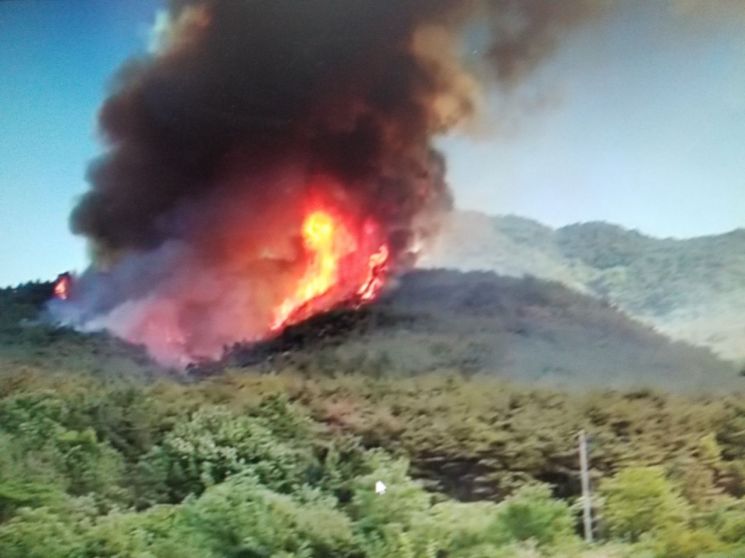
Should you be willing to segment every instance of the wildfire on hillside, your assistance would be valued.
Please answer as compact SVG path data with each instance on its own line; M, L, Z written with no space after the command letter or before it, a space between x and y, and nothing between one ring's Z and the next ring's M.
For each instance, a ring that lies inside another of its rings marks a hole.
M597 0L472 1L468 0L319 0L315 2L230 0L171 0L153 32L151 50L122 66L99 113L99 131L105 147L88 171L89 188L71 214L72 231L88 239L92 266L76 278L72 298L67 279L49 305L51 319L84 331L104 330L134 343L143 344L158 362L181 367L197 360L219 358L227 346L276 336L286 327L340 305L354 307L375 300L393 275L410 269L452 205L444 159L435 146L435 139L451 130L465 128L483 104L485 76L509 88L556 44L559 34L594 10Z

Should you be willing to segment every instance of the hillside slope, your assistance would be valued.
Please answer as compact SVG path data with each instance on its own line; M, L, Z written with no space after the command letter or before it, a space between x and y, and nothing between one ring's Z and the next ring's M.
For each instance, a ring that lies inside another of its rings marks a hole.
M259 346L239 349L232 354L231 364L254 364L270 361L276 366L296 366L303 371L332 373L339 371L402 375L434 371L453 371L465 374L487 374L539 384L572 388L622 388L657 387L673 391L700 389L711 391L737 389L745 382L730 364L715 357L710 351L670 340L594 298L579 294L557 283L534 279L501 277L489 272L464 273L450 270L421 270L402 277L398 286L377 303L357 311L341 311L316 318L287 330L280 338Z
M52 282L25 283L17 287L0 289L0 374L7 372L15 373L25 370L40 370L51 373L91 373L97 376L139 378L153 377L162 372L148 357L142 348L133 346L103 333L89 334L80 333L67 328L53 327L40 320L45 302L52 296Z
M432 372L452 372L469 376L479 374L514 379L527 383L576 389L657 387L668 390L729 390L741 388L745 381L732 365L715 357L707 350L672 341L596 299L570 290L557 282L498 276L490 272L461 272L449 270L420 270L402 277L382 299L367 307L330 312L286 330L279 338L259 345L234 347L221 362L193 365L189 372L197 376L222 370L227 365L257 365L270 371L290 367L312 375L348 372L399 377ZM33 284L0 291L0 369L15 370L27 365L56 372L65 370L86 371L105 377L151 377L163 374L147 358L143 350L102 334L81 334L65 328L54 328L35 319L49 294L50 284Z
M440 270L409 274L379 302L362 309L333 312L287 330L280 338L256 348L236 348L229 359L245 366L197 382L177 374L150 382L142 352L103 335L85 335L45 325L34 318L52 288L47 282L0 290L0 555L4 558L68 558L72 556L172 556L202 558L231 556L386 557L410 556L570 558L660 556L744 556L745 408L739 393L680 395L634 389L627 392L557 391L494 378L505 371L525 378L540 360L568 364L548 379L564 379L573 386L630 384L642 376L677 387L705 380L710 387L733 387L740 382L704 351L671 343L596 300L544 281ZM641 517L643 537L631 544L627 531L599 529L592 548L581 543L576 501L580 494L577 431L588 432L596 518ZM436 373L404 377L430 362ZM385 484L385 497L375 493L379 482ZM495 370L489 359L508 361Z
M588 223L573 225L554 230L531 220L512 216L492 217L475 212L455 212L447 230L421 263L425 267L445 267L463 270L489 270L512 276L528 275L558 281L574 289L608 301L672 337L712 348L723 357L736 360L745 358L745 229L726 234L682 240L653 238L606 223Z

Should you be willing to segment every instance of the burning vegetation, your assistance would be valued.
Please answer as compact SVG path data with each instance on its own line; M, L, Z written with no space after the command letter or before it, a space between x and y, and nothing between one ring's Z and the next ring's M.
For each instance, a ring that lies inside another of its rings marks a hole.
M66 300L69 298L72 279L70 273L66 272L59 275L58 276L53 285L53 295L55 299L62 300Z
M91 187L71 215L72 230L88 238L95 258L90 269L77 278L70 297L69 283L49 308L57 320L84 330L104 329L130 341L146 345L151 355L165 364L185 365L194 360L219 357L225 347L239 341L259 341L313 315L341 305L353 307L375 299L391 276L410 268L452 204L442 156L431 146L434 138L468 122L480 106L485 75L506 87L536 64L536 58L551 49L564 30L593 11L594 0L572 0L558 8L552 0L480 2L465 0L403 0L395 2L330 0L256 2L252 1L173 0L156 27L157 46L146 56L130 60L119 72L100 111L100 129L106 149L88 170Z
M375 245L364 241L366 236L374 235L377 227L370 221L364 224L361 237L354 235L340 218L325 210L314 210L304 218L301 229L304 249L308 255L306 266L294 292L282 301L275 312L271 328L276 331L310 316L318 309L323 310L336 303L343 301L366 301L374 299L384 284L389 250L384 242L370 254L369 248ZM352 293L347 290L359 285Z

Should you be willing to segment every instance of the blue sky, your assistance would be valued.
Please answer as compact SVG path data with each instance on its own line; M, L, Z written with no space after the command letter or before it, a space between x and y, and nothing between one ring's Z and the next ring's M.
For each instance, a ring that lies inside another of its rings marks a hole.
M511 125L484 139L456 137L440 142L449 157L450 178L458 206L496 213L517 213L557 226L579 221L608 220L655 235L684 237L721 232L745 225L745 18L684 18L665 12L664 3L629 0L627 8L604 22L574 35L521 91L547 91L548 106L527 112L497 108L494 113L508 115ZM149 30L160 2L153 0L0 1L0 286L54 276L59 272L86 266L84 242L68 233L68 214L85 187L86 163L100 150L95 137L95 116L113 71L130 55L145 50ZM505 99L494 97L495 107L507 107Z
M128 55L146 49L148 33L158 4L152 1L130 0L23 0L0 2L0 286L40 278L48 279L67 269L82 269L85 265L85 244L68 231L68 217L77 197L86 189L85 172L88 162L98 151L95 129L95 117L112 73Z
M745 225L745 10L717 14L714 10L691 18L675 12L663 1L622 0L625 7L599 26L587 27L572 37L525 87L529 91L541 86L553 99L548 107L517 118L517 128L479 143L462 137L442 142L449 154L449 175L457 193L456 202L460 207L531 216L553 226L591 220L606 220L658 236L687 237L728 231ZM712 8L716 0L707 0L706 8Z

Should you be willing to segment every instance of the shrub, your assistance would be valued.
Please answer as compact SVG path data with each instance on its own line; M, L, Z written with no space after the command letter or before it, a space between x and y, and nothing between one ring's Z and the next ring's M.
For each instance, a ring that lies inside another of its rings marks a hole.
M522 541L533 540L540 547L556 545L574 539L574 529L575 517L569 505L552 497L550 489L547 485L524 486L515 495L504 502L499 507L497 516L492 528L496 534L491 536L502 538L506 541Z
M677 489L666 477L662 469L655 467L632 467L620 471L612 478L602 483L600 489L604 502L602 513L603 523L608 534L635 543L645 533L685 527L690 514L689 506Z
M334 499L308 489L301 489L293 496L277 493L265 487L252 475L244 473L206 491L200 498L186 503L184 507L184 521L187 526L204 538L206 546L217 556L316 556L320 557L353 555L354 543L350 519L338 510Z

